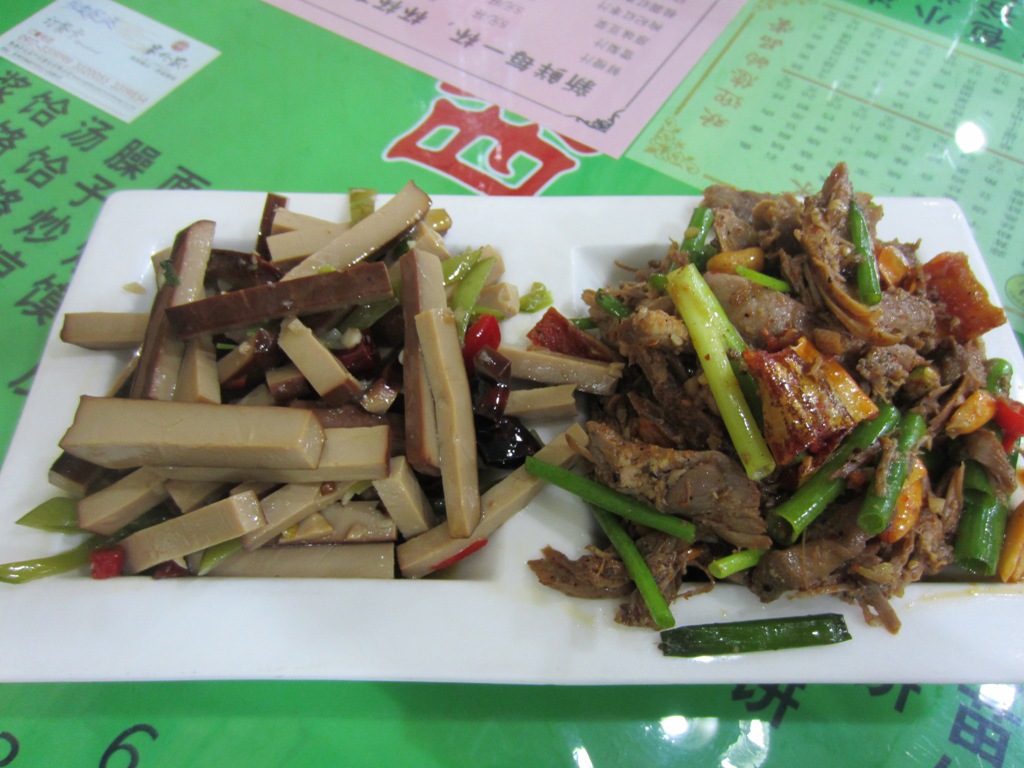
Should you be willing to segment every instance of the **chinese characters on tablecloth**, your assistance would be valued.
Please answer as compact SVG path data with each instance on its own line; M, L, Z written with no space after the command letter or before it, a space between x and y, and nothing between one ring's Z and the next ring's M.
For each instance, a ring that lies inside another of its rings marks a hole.
M35 338L36 344L21 344L16 352L7 352L0 398L22 398L28 391L44 339L54 319L99 208L108 196L119 189L142 188L191 189L211 187L212 181L201 172L176 162L134 129L97 112L29 74L0 62L0 303L10 338ZM0 434L0 445L6 446L10 434Z
M566 0L556 5L525 0L265 0L270 3L454 85L475 96L526 117L551 130L614 156L619 156L742 5L741 0Z
M503 110L462 93L449 86L439 84L440 95L431 102L428 112L419 124L392 142L385 152L385 158L394 161L404 160L432 169L474 190L490 195L537 195L559 177L576 169L581 157L596 154L593 150L569 139L513 117Z
M920 765L933 765L937 768L948 768L961 765L972 756L983 764L1002 768L1011 754L1011 740L1020 731L1021 719L1016 710L1021 709L1015 698L1019 686L1013 685L957 685L956 709L950 714L945 744L929 742L929 747L938 754L919 754ZM756 714L774 730L786 727L788 713L801 711L802 698L811 698L820 687L797 684L742 684L732 687L730 699L734 702L742 702L747 715ZM923 693L923 686L912 684L879 684L863 686L869 697L881 703L891 701L892 708L900 717L915 709L913 701ZM862 687L851 688L850 697L862 696ZM814 712L814 701L807 710ZM943 730L947 723L936 723Z

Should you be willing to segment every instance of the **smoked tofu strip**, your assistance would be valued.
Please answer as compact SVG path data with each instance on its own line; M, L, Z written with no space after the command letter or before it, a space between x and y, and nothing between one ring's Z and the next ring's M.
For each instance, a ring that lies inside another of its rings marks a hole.
M303 229L330 226L336 226L347 227L347 224L339 224L323 218L297 212L285 207L279 207L274 212L271 230L272 235Z
M308 275L300 279L282 280L220 294L179 306L168 307L166 313L169 324L180 337L187 338L203 333L224 331L249 327L270 319L276 319L294 315L298 308L309 314L337 310L359 304L376 302L393 297L393 292L386 266L378 261L353 266L343 271L330 271ZM289 272L285 278L291 278L294 272Z
M396 540L398 531L393 519L380 509L376 501L351 501L347 503L333 503L320 513L334 531L321 539L319 543L359 543L392 541Z
M267 236L272 232L273 222L277 211L287 207L288 200L286 196L273 193L267 193L260 219L253 253L263 259L269 259L269 253L266 243Z
M575 396L576 387L572 383L510 391L505 410L506 415L536 421L557 420L576 417L578 412Z
M349 229L347 224L324 223L286 232L271 234L266 240L271 260L275 262L307 257Z
M404 318L403 381L403 396L405 404L405 436L406 454L413 468L422 474L436 476L440 474L439 446L434 405L427 378L415 317L418 313L431 309L441 309L447 305L441 261L436 254L414 248L398 259L401 272L401 295Z
M211 336L205 334L185 342L184 353L174 393L174 400L181 402L221 403L221 392L215 348Z
M273 406L276 403L267 384L260 384L251 389L246 394L234 401L235 405Z
M217 363L218 379L222 385L256 368L262 368L265 360L275 354L273 350L276 349L276 339L264 329L251 336L244 339L219 359Z
M602 395L608 395L613 392L622 374L623 363L617 362L607 363L590 360L544 350L531 350L502 346L499 350L511 363L513 377L545 384L559 384L570 383L583 392Z
M413 248L429 252L439 257L442 261L450 258L450 254L448 250L443 236L436 231L424 220L416 225L412 233L413 244Z
M390 543L366 543L362 544L331 544L288 547L271 547L250 551L241 550L228 557L210 571L209 575L223 577L306 578L361 578L394 579L394 545Z
M66 313L59 336L62 341L87 349L98 350L131 349L139 346L144 339L149 313L109 312Z
M383 205L301 262L284 276L283 282L318 274L326 268L343 270L369 256L411 230L426 214L430 207L430 198L412 182L408 182L402 189Z
M282 322L279 338L279 344L281 348L323 400L330 405L341 405L359 396L362 392L362 386L358 379L351 374L340 360L314 336L312 330L295 317Z
M518 314L520 305L520 293L516 286L506 282L499 282L494 284L485 286L480 293L477 304L482 307L488 308L496 311L506 318Z
M168 495L182 513L190 512L229 494L230 490L230 483L215 481L195 481L166 479L164 484ZM157 473L164 478L163 474Z
M482 497L482 513L480 523L468 538L454 538L445 524L439 525L424 533L397 546L397 555L400 572L406 578L422 577L452 561L467 550L471 552L483 545L496 530L527 505L545 485L544 481L532 475L523 467L519 467L484 493ZM574 446L587 444L587 436L582 427L575 424L537 451L536 458L562 466L569 466L578 455Z
M112 535L167 498L168 494L163 477L151 469L143 467L127 475L108 486L81 499L77 506L79 528L103 535Z
M272 402L280 404L286 404L295 400L313 397L313 390L308 381L296 365L288 364L267 370L265 374L265 385L271 397Z
M321 513L316 512L285 531L281 534L277 542L278 545L304 544L327 537L333 533L333 527Z
M374 480L373 484L380 500L404 537L411 538L432 528L437 522L437 517L406 456L391 456L389 472L385 478Z
M124 574L135 574L169 560L173 560L241 536L253 530L263 522L263 517L258 499L254 493L249 492L229 497L191 512L137 532L123 539L119 545L125 552Z
M73 423L60 442L60 448L74 455L108 468L131 468L146 465L167 465L290 468L312 469L318 465L325 438L324 431L312 412L292 408L186 403L82 396Z
M342 427L324 429L325 441L318 466L312 469L225 467L197 467L165 466L157 468L163 477L178 480L238 482L253 480L275 483L345 482L355 480L375 480L385 477L389 471L390 451L390 427L385 424L367 427Z
M492 246L488 245L481 246L480 260L490 259L494 262L489 272L485 281L485 286L491 286L498 283L505 272L505 266L503 257L499 251Z
M58 457L51 466L48 475L49 483L73 498L80 498L86 495L93 483L97 481L107 470L93 463L84 460L62 451Z
M137 373L132 383L130 397L160 400L172 400L184 352L184 343L171 331L168 312L176 307L183 307L200 300L205 293L204 280L212 249L215 223L208 220L201 220L178 232L167 263L176 280L164 280L160 285L149 316L140 355ZM158 264L155 271L158 276L164 274Z
M474 417L468 378L463 360L454 314L449 307L425 311L416 315L415 320L431 395L434 401L439 443L441 474L448 528L454 537L463 538L470 536L480 520L480 501Z
M263 498L260 502L264 519L261 524L245 534L242 540L243 548L250 550L259 548L293 526L315 513L319 512L332 503L354 494L358 488L358 484L323 484L319 483L305 484L298 483L286 485Z

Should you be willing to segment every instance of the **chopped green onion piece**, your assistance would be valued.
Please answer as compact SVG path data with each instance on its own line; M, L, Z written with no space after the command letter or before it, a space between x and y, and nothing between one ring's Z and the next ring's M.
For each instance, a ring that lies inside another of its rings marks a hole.
M77 506L77 500L69 497L53 497L41 503L17 520L16 524L45 531L59 533L77 533L82 532L78 527Z
M883 403L879 407L879 415L873 419L860 422L830 456L797 490L791 497L772 510L768 518L769 529L774 539L785 544L791 544L846 488L846 479L833 477L852 456L855 451L867 449L883 436L894 430L900 419L900 413L893 405Z
M1002 358L992 358L986 361L986 383L985 388L991 393L996 394L1009 395L1010 383L1013 372L1012 364L1008 361Z
M634 582L642 598L657 626L662 629L675 626L675 621L668 604L660 590L654 576L631 538L612 514L596 506L590 507L600 526L619 555L627 571Z
M478 304L474 304L471 311L471 316L478 317L485 314L493 316L500 321L505 319L506 317L505 313L494 308L485 306Z
M725 344L729 362L758 429L762 429L762 405L756 382L743 365L742 356L747 344L729 319L717 297L700 274L697 271L690 285L696 302L709 311L709 322L714 323L713 332L720 337ZM668 287L668 278L666 274L666 290Z
M349 193L350 224L354 225L374 212L376 203L377 191L370 188L350 188Z
M170 517L171 513L166 505L158 505L110 536L91 535L72 549L50 556L21 561L0 564L0 582L13 583L22 583L69 571L90 564L90 553L97 548L114 544L133 532L162 522Z
M656 529L687 541L693 541L696 535L696 528L693 523L661 512L636 499L552 463L528 455L524 466L529 473L577 496L591 504L624 518L648 527Z
M715 578L723 579L735 573L755 567L767 550L755 549L740 550L712 561L708 566L708 570Z
M927 428L926 420L919 413L908 413L901 416L896 435L896 454L884 470L884 476L876 478L866 493L857 518L858 527L870 535L882 533L888 526L918 444L924 438Z
M531 286L530 290L520 297L520 311L526 313L531 313L539 311L551 305L553 301L552 295L549 289L541 282L534 282Z
M242 542L241 538L235 538L210 547L203 551L197 571L197 575L201 576L205 575L215 567L242 548Z
M680 247L689 255L691 262L695 264L699 270L703 271L712 252L705 244L714 222L715 215L712 209L705 207L697 207L693 212Z
M983 576L992 576L996 572L1005 532L1008 510L996 497L976 490L969 490L964 491L964 503L954 546L954 558L958 564L975 574Z
M108 541L107 537L91 536L88 539L69 550L50 556L4 564L0 565L0 582L15 584L27 582L80 568L89 564L91 552L98 546Z
M473 250L468 250L457 256L442 260L442 274L445 285L448 285L462 279L462 278L476 263L482 257L482 249L477 249Z
M834 644L852 639L842 614L829 614L706 624L679 627L661 632L660 648L666 656L691 657L756 652Z
M647 283L648 287L654 290L665 292L667 285L667 275L663 273L652 273L648 278Z
M571 321L576 327L582 330L591 330L598 327L597 323L590 317L579 317L577 318L573 318Z
M400 306L400 298L393 297L368 304L356 306L343 318L338 327L342 331L348 328L354 328L360 330L366 330L391 311Z
M860 258L856 274L859 294L862 302L868 305L874 305L880 302L882 295L878 266L871 237L865 217L859 206L855 201L851 200L848 217L851 241Z
M745 396L730 361L729 346L735 344L744 345L742 340L716 300L712 301L706 297L714 297L695 265L691 264L668 273L668 291L691 336L692 341L720 414L741 462L748 476L755 481L766 478L775 468L776 464L758 425L756 416Z
M791 291L791 287L788 282L771 276L744 266L740 265L736 267L736 274L760 285L780 292L787 293Z
M599 289L595 294L595 301L598 306L606 312L614 317L622 319L628 317L633 311L622 301L603 290Z
M178 286L180 283L180 278L175 270L171 259L165 259L160 262L160 265L164 281L167 285L174 286Z
M993 489L987 472L982 464L976 460L966 460L964 467L963 487L964 491L977 491L992 496L996 495Z
M494 258L484 258L477 261L464 275L455 287L450 300L450 305L455 314L460 341L464 337L466 329L470 322L473 307L477 300L496 261Z

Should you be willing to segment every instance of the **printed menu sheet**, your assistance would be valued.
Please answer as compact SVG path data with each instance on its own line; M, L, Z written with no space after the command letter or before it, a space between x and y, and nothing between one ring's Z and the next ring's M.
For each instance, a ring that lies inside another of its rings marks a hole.
M701 188L717 181L764 191L812 192L838 160L847 160L856 188L878 195L948 197L957 201L967 216L1016 332L1024 334L1024 69L1021 65L1021 41L991 34L975 3L956 21L957 2L921 4L905 19L886 14L886 5L787 0L758 0L740 14L631 147L626 157Z
M744 0L562 0L558 4L534 0L264 0L269 3L312 22L612 156L618 158L741 7Z
M117 118L130 122L219 55L216 50L110 0L57 0L0 36L0 55Z

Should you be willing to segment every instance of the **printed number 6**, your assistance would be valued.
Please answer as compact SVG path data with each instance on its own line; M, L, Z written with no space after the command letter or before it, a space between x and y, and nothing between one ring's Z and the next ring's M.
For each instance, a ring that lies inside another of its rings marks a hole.
M147 734L154 740L158 737L158 732L151 726L144 724L139 724L131 727L119 734L102 755L99 768L107 768L111 758L115 753L123 751L127 753L129 761L126 768L137 768L139 760L139 753L137 747L125 741L136 733L141 731Z
M18 741L13 735L8 732L0 732L0 741L7 742L8 746L8 753L0 759L0 768L10 765L18 755L20 747Z

